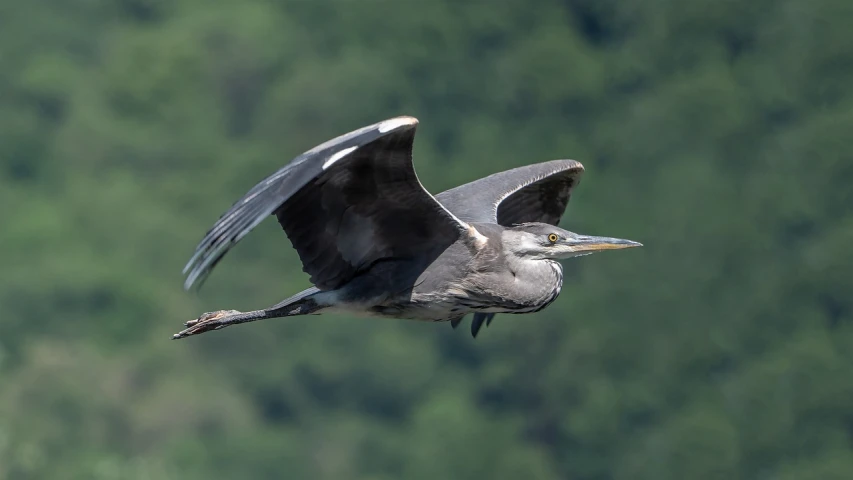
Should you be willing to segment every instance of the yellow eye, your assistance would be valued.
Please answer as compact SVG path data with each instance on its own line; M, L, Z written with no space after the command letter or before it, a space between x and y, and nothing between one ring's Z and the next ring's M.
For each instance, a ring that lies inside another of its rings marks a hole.
M548 240L552 243L556 243L558 239L558 237L556 234L552 233L548 235Z

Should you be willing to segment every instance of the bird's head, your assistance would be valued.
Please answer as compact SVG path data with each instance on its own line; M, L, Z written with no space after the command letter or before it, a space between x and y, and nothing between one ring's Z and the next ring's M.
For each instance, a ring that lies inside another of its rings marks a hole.
M504 246L508 253L527 259L545 259L556 260L591 254L603 250L619 249L643 246L641 243L623 239L582 235L571 232L549 224L535 222L518 225L505 230L502 238Z

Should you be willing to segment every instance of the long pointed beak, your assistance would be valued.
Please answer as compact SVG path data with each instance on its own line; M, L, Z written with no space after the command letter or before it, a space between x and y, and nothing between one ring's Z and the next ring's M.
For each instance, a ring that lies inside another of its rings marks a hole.
M629 240L616 238L580 235L569 241L574 252L595 252L605 250L630 248L643 246L641 243Z

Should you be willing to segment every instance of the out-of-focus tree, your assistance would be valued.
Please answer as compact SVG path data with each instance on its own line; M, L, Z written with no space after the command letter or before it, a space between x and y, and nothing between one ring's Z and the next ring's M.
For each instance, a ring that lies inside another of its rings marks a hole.
M87 0L0 1L0 478L171 479L234 478L387 479L837 479L853 477L853 349L853 188L853 3L845 0L721 2L579 0L526 2ZM203 232L247 188L301 152L340 133L401 113L420 118L415 167L426 186L435 192L505 168L557 158L575 158L588 168L563 221L568 229L640 240L644 249L567 261L566 287L557 303L533 316L501 316L475 340L447 326L326 316L261 322L175 343L167 340L183 321L205 311L270 305L307 284L297 257L274 221L264 223L225 258L198 297L181 291L180 269Z

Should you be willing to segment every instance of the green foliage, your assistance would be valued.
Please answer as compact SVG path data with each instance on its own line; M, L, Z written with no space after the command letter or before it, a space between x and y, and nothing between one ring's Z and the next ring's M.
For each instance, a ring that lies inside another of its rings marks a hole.
M853 295L853 158L853 3L844 0L721 2L583 0L526 2L220 0L0 1L0 306L0 480L31 478L72 479L344 478L361 479L840 479L853 477ZM571 260L561 299L536 316L501 316L476 340L447 326L326 316L255 323L178 342L168 340L184 321L208 310L265 307L308 285L297 258L275 222L264 223L223 261L198 297L181 291L180 270L196 242L222 211L259 180L302 151L341 133L401 113L421 119L415 154L420 177L433 193L502 169L557 158L576 158L588 168L563 223L569 230L641 240L643 249Z

